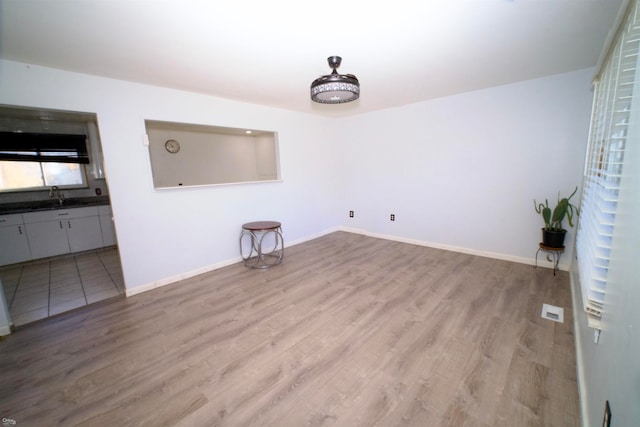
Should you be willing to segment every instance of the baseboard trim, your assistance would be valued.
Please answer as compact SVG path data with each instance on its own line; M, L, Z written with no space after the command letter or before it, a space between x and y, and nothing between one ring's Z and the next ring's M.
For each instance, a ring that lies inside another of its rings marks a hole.
M162 287L212 271L237 263L242 262L242 258L239 256L213 264L194 270L177 275L165 278L135 287L126 289L125 292L126 297L129 297L158 288ZM339 230L336 228L331 228L315 234L299 239L290 242L286 242L286 247L294 246L323 236Z
M576 288L581 284L577 283L578 279L574 273L574 269L569 271L572 304L573 308L574 340L576 359L576 370L579 398L582 423L583 426L589 426L589 417L588 406L585 382L584 359L582 349L582 338L580 332L580 322L578 312L582 307L582 301L576 299L578 298Z
M11 328L12 327L8 325L6 326L2 325L4 326L0 326L0 336L4 336L9 335L12 333Z
M341 231L410 244L444 250L508 261L530 265L534 265L534 260L527 258L455 246L390 235L369 232L365 230L352 228L348 227L338 226L292 241L286 243L286 247L294 246L323 236L337 231ZM222 268L243 261L240 256L177 275L165 278L133 288L126 289L125 295L129 297L202 274ZM564 271L568 271L568 265L564 264L560 264L559 269ZM553 268L543 265L539 266L543 268Z
M234 258L187 272L155 281L132 288L126 289L125 293L126 297L129 297L177 282L183 280L202 274L236 263L242 261L242 258L238 256Z
M535 259L528 258L486 251L450 245L407 238L392 235L388 235L376 233L372 233L364 230L346 227L338 227L338 230L358 234L365 235L371 237L411 244L438 249L462 253L496 259L531 265L535 265ZM568 271L570 265L562 263L558 266L559 270ZM552 268L552 266L538 265L542 268Z

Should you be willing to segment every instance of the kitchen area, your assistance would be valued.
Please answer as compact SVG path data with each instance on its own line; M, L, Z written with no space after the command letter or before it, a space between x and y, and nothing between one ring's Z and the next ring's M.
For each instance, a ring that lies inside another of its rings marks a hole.
M16 327L111 298L124 297L124 284L106 177L104 173L101 147L96 114L24 108L11 106L0 106L0 279L2 283L3 299L0 309L8 312L12 326Z

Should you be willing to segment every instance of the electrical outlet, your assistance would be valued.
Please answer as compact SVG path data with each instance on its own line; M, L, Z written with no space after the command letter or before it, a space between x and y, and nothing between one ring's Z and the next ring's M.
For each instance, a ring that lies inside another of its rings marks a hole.
M390 220L393 221L395 221L395 214L391 214L390 216Z
M354 217L354 212L355 211L351 210L349 212L349 217L352 218Z

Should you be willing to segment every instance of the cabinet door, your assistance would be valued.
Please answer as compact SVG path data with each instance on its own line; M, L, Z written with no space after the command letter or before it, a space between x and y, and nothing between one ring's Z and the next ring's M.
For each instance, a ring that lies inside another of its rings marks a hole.
M100 224L103 238L104 246L109 246L116 245L116 237L114 223L111 215L102 215L98 218L100 218Z
M12 225L10 226L0 227L0 265L6 265L29 260L31 255L27 238L24 227L24 225Z
M59 221L50 221L25 224L29 245L31 249L31 254L33 259L48 257L63 254L69 253L70 249L65 228L65 220Z
M102 232L101 231L99 217L97 216L90 216L92 217L79 218L62 221L67 229L69 245L71 252L79 252L99 248L103 246Z

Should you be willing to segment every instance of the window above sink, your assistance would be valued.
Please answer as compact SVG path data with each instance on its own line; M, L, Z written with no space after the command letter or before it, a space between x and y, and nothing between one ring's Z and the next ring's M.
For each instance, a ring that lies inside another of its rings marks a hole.
M0 208L12 208L26 203L59 205L62 199L64 207L78 203L82 207L81 199L87 200L106 196L108 205L109 192L104 172L102 150L98 127L97 113L55 110L43 108L5 105L0 105L0 152L5 153L0 159Z
M104 179L102 163L102 154L97 125L97 116L93 113L73 112L43 109L37 109L0 105L0 192L46 190L55 185L61 189L88 188L89 179Z

